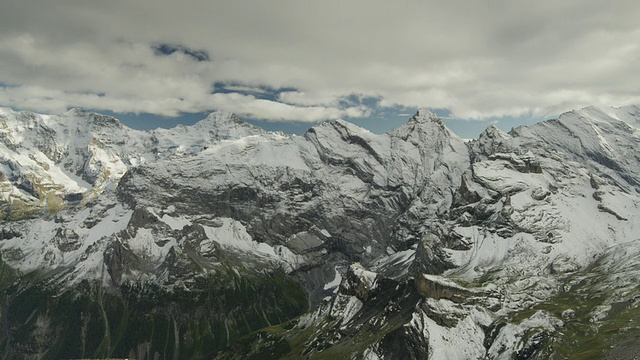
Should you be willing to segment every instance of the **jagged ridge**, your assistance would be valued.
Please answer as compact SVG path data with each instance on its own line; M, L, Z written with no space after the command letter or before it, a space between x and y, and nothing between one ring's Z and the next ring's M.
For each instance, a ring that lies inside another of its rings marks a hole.
M536 313L514 322L513 315L555 297L610 246L634 242L639 224L638 197L638 107L602 111L590 107L531 127L520 127L507 134L491 127L467 145L431 113L421 110L403 126L379 136L343 121L323 123L299 137L267 132L247 124L229 113L215 113L194 126L144 132L127 129L114 118L74 110L59 117L4 111L0 114L0 147L4 218L0 246L7 268L40 276L38 288L56 292L76 291L72 285L89 282L87 289L103 288L115 290L134 285L155 286L170 292L185 289L202 294L203 279L233 277L236 270L243 276L284 271L287 279L304 286L311 306L317 305L315 329L328 336L343 331L355 335L363 322L374 321L367 332L375 334L386 319L382 314L408 293L421 310L410 314L401 310L402 328L381 329L379 340L348 350L369 356L400 356L401 344L431 358L450 357L465 348L465 358L541 354L548 339L566 325L555 313ZM347 271L356 260L391 287L413 282L421 286L386 294L384 302L368 303L366 286L347 286L355 278ZM320 354L343 346L338 338L319 347L310 339L302 341L306 354ZM470 289L421 274L440 274L464 284L477 284ZM141 335L139 345L149 341L144 354L159 350L158 343ZM100 356L127 356L119 350L101 348ZM362 320L341 320L340 325L320 321L325 316ZM37 310L41 324L53 321L44 310ZM463 344L445 340L461 336L476 340ZM481 288L484 301L467 303L476 296L475 288ZM534 336L527 331L537 326L545 330ZM600 307L619 300L603 299ZM247 307L233 315L240 318ZM186 341L184 333L173 338ZM174 346L165 356L177 353ZM455 298L445 294L457 291Z

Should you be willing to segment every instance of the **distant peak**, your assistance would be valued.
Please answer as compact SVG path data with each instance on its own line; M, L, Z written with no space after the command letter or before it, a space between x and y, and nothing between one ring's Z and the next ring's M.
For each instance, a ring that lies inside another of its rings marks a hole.
M87 114L87 111L82 108L76 107L70 109L65 113L69 115L82 116Z
M263 129L248 123L243 120L235 114L227 111L216 111L211 113L204 119L193 125L193 128L211 133L216 137L222 139L226 139L239 138L244 136L261 134L265 132Z
M205 120L222 121L230 121L238 123L244 123L244 121L234 113L226 111L219 110L213 112L209 114Z
M609 122L616 119L617 117L611 109L602 108L595 106L587 106L577 110L572 110L561 114L558 118L559 121L566 123L582 124L585 123L587 124L593 122Z
M443 130L448 130L442 119L438 115L431 111L425 108L420 108L415 115L410 118L405 125L411 126L413 128L419 127L417 128L431 127L431 125L435 125L439 128Z
M219 110L211 113L205 118L197 122L194 126L216 127L225 126L223 127L229 126L236 127L257 128L257 127L247 122L234 113L226 111Z
M501 138L506 139L510 137L507 133L501 130L496 126L492 124L483 131L480 136L482 138L487 138L494 139Z
M411 120L419 122L431 121L439 123L442 123L442 120L438 115L426 108L420 108L416 113L411 119Z
M409 119L406 123L390 131L389 134L406 140L415 136L421 136L419 134L423 134L431 139L436 138L444 138L462 140L449 129L438 115L427 109L421 107L414 116Z
M358 137L373 135L370 131L364 128L358 126L345 120L338 119L336 120L327 120L315 125L310 127L305 134L317 134L319 133L324 134L339 133L346 137L351 136L360 136Z
M224 111L216 111L211 113L205 118L199 121L192 126L199 127L214 127L234 125L249 125L235 114L230 112Z
M97 127L106 127L108 128L113 127L122 128L126 127L120 120L112 116L102 114L94 112L87 111L82 108L72 108L63 115L63 117L74 117L78 119L82 123L87 123Z

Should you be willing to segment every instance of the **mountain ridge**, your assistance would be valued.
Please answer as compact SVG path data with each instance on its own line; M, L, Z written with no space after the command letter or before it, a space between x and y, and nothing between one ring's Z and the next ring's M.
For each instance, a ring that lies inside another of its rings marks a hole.
M633 106L607 111L585 108L530 127L519 127L507 133L491 126L470 143L453 134L436 115L422 109L406 123L385 134L375 134L343 121L322 123L299 136L261 130L228 113L214 113L191 127L139 131L120 126L110 118L75 110L59 117L0 111L0 162L3 218L0 240L1 264L11 276L1 293L6 306L18 314L2 321L21 330L2 335L9 353L22 357L157 356L233 357L235 341L247 341L269 353L277 343L283 357L334 355L379 358L393 356L503 358L557 353L556 338L576 324L549 308L575 311L580 318L594 317L593 326L607 327L618 314L633 314L635 301L619 308L620 299L633 299L632 276L611 282L610 297L599 297L594 307L573 309L568 304L566 287L580 289L586 296L606 285L580 282L583 278L613 279L604 271L611 258L621 258L633 270L637 264L623 252L633 253L640 222L638 187L640 158L634 148L640 139L638 108ZM54 301L43 305L25 300L31 293L70 296L89 305L77 308L93 316L85 329L70 329L53 314L65 305ZM125 341L117 322L140 328L117 315L125 312L155 331L174 333L171 338L155 339L142 331ZM87 352L55 334L64 330L86 337L90 328L102 341ZM125 304L147 304L154 315L145 320L127 309ZM257 309L245 297L260 289L271 294ZM61 119L102 125L88 130L56 123ZM205 308L213 304L231 315L213 315ZM21 352L13 339L20 338L30 350ZM29 126L17 125L16 117L27 118ZM61 352L62 343L74 352ZM31 306L21 311L20 300ZM209 314L188 321L193 314Z

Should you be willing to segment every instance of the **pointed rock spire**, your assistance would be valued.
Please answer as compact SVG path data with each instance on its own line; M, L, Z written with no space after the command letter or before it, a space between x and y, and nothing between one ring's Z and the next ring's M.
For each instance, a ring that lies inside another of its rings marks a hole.
M511 137L511 136L494 125L491 125L488 127L480 134L479 139L487 138L488 139L507 139Z
M401 138L406 141L412 138L421 139L420 141L423 141L429 138L434 139L442 138L455 139L459 139L461 143L463 141L447 127L439 116L428 109L420 108L414 116L409 119L406 123L390 131L388 135Z
M433 112L426 108L420 108L412 118L411 120L413 120L417 122L421 122L430 121L438 123L443 123L442 119L439 116Z

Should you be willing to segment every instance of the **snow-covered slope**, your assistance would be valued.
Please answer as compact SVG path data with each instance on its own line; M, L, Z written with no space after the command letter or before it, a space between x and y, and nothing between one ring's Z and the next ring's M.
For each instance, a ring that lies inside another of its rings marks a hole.
M436 115L422 109L404 125L385 134L374 134L344 121L322 123L300 137L268 132L247 124L232 114L216 112L195 125L143 132L129 129L114 118L73 110L59 117L0 110L0 246L2 265L20 274L29 274L60 293L99 288L117 292L141 286L157 287L178 297L182 290L201 295L228 282L236 289L246 289L245 280L270 274L284 274L275 289L291 288L290 281L304 286L312 311L274 336L288 344L298 344L286 355L292 357L344 351L368 358L402 356L425 358L506 358L555 352L551 339L567 329L568 319L541 306L557 300L580 279L606 275L605 265L615 258L640 271L632 260L640 224L640 155L640 110L636 106L617 109L585 108L530 127L520 127L507 134L492 126L468 144L451 132ZM288 320L276 303L267 303L255 322L246 321L251 305L238 305L233 317L207 327L217 351L242 334ZM594 314L634 294L629 276L615 284L616 298L605 298L587 312ZM161 307L176 328L200 329L179 321L169 307ZM95 356L128 355L102 345ZM158 343L140 334L139 343L159 350ZM143 346L132 352L139 357L152 353ZM272 344L260 336L256 346ZM215 288L204 284L210 281L222 281ZM586 292L598 288L579 285ZM247 328L239 326L242 315Z
M4 202L12 203L13 199L43 206L48 196L58 197L62 199L66 196L77 201L83 198L93 198L110 184L115 187L128 168L162 159L197 153L220 140L262 134L262 130L245 123L232 114L220 112L215 113L191 127L180 126L170 130L159 129L149 132L136 131L128 128L115 118L74 109L60 116L44 115L0 109L0 164L3 176Z

